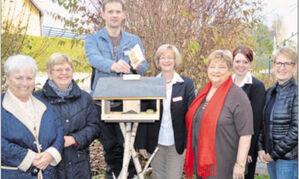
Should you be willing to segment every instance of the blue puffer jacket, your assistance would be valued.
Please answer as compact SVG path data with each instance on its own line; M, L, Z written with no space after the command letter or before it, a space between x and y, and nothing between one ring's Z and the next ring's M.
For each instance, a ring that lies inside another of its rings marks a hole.
M20 120L23 116L16 117L22 114L13 114L10 109L19 109L11 103L12 100L8 99L8 96L2 95L1 108L1 166L12 167L17 167L20 169L14 170L1 168L1 178L6 179L36 179L37 177L32 175L28 172L21 168L22 164L27 163L25 169L27 171L31 164L31 162L29 158L31 151L36 153L38 152L34 136L28 126ZM41 152L43 152L53 146L61 155L63 149L63 145L64 141L63 136L63 128L54 111L50 104L42 101L42 102L46 107L46 109L42 115L38 137L41 147ZM56 171L52 163L42 172L43 176L43 179L56 179ZM9 103L9 105L5 105Z
M73 136L77 142L79 146L74 146L74 145L64 148L62 158L62 160L58 166L58 178L73 178L71 179L91 178L90 168L89 145L99 136L100 128L98 112L90 95L86 92L80 89L78 85L73 81L73 88L68 96L64 98L59 97L53 89L49 86L48 81L44 85L42 90L36 92L35 94L46 100L51 104L52 104L59 118L63 125L64 129L64 136Z
M276 97L273 109L271 113L269 130L273 132L265 133L265 126L259 135L258 146L258 150L264 150L270 153L271 157L275 160L279 159L288 160L298 159L298 86L294 78L279 86L278 83L272 87L268 89L266 96L265 108L269 103L272 93L276 91ZM267 142L270 143L270 152L265 147ZM265 141L265 135L268 135L269 141ZM265 115L264 117L264 126L265 124Z

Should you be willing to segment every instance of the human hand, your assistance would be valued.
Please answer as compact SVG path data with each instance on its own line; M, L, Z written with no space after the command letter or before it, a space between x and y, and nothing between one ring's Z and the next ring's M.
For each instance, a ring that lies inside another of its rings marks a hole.
M252 156L248 155L247 160L248 163L252 163Z
M264 157L264 158L267 162L271 162L274 161L268 152Z
M52 155L47 152L44 152L37 154L36 157L32 163L32 165L33 165L42 170L46 169L48 165L52 162L54 158L53 159Z
M233 169L233 179L244 179L245 177L244 178L245 168L245 164L244 166L236 162Z
M262 163L268 163L265 157L266 155L265 151L263 150L259 151L258 150L258 155L260 160L261 160Z
M111 69L111 71L113 71L117 73L130 73L130 67L128 63L121 59L117 62L112 64Z
M141 155L146 159L150 158L149 157L148 153L146 149L140 149L139 151L140 155Z
M137 70L141 67L142 61L138 61L133 69L136 70Z
M33 161L32 160L32 165L36 167L37 167L38 162L41 158L43 156L39 153L36 153Z
M72 145L76 142L73 136L64 136L64 147L68 147Z

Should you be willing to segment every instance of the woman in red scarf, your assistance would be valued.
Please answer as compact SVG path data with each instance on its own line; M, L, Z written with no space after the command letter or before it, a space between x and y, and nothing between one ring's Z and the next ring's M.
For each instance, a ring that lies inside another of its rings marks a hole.
M252 109L248 98L242 89L234 85L231 77L232 61L232 53L226 50L216 50L209 55L208 60L208 76L210 80L200 91L197 97L190 106L186 118L188 132L186 158L185 159L185 173L187 178L192 178L194 173L201 178L238 179L244 178L246 160L250 145L251 136L253 133L253 120Z

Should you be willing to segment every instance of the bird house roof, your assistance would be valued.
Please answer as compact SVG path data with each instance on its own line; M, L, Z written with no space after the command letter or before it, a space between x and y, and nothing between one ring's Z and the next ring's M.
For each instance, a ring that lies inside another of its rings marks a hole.
M162 99L166 97L166 82L165 78L161 77L142 77L139 79L128 80L124 80L123 77L103 77L98 80L96 88L95 87L93 98L96 99Z

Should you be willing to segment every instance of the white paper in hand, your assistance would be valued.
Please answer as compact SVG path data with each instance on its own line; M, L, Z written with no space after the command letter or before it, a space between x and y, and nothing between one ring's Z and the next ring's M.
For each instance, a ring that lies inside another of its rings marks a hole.
M139 45L140 44L136 44L130 51L126 51L124 52L126 56L127 55L128 55L130 59L132 67L135 69L136 69L136 66L144 60L145 60L144 56Z

